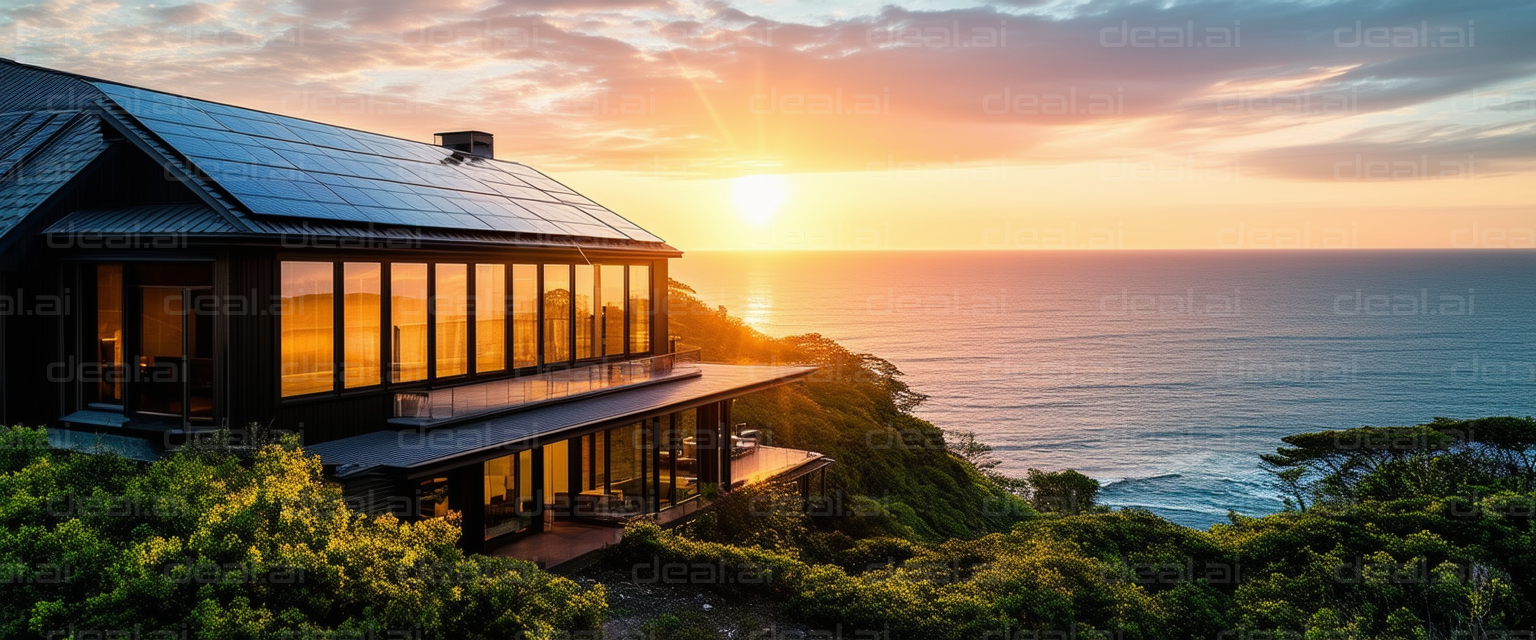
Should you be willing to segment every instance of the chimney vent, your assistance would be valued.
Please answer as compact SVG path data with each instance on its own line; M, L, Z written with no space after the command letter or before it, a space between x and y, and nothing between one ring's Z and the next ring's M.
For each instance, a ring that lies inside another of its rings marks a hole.
M436 133L434 137L437 145L456 150L465 154L486 158L494 158L493 141L493 134L480 131L460 131L452 132Z

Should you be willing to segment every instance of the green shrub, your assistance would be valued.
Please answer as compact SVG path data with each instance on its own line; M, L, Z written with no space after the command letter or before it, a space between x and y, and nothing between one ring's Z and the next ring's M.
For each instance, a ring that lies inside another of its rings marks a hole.
M0 440L29 445L0 451L0 561L13 579L0 582L0 638L111 635L168 631L201 638L305 637L339 633L385 635L390 629L427 638L543 638L598 624L606 609L603 587L585 589L520 560L465 555L455 545L460 530L449 521L401 522L389 516L369 517L348 510L337 490L323 482L319 461L292 446L266 445L243 456L204 450L146 464L107 455L82 455L31 447L45 438L40 429L0 429Z

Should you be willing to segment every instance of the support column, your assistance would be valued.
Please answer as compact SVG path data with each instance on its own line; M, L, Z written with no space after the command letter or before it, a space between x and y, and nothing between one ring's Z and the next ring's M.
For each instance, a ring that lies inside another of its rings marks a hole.
M582 457L582 437L566 440L567 456L567 500L566 511L567 515L574 517L578 515L578 504L583 483L582 473L585 466L585 461Z
M549 506L546 498L544 452L543 446L536 446L531 449L532 453L531 477L532 483L530 494L532 495L535 512L532 516L534 520L532 527L535 531L543 532L548 530L544 515Z
M734 445L732 438L735 434L731 417L731 410L734 400L724 400L720 404L722 438L721 443L720 470L720 489L722 493L728 492L733 484L733 475L732 468Z
M462 528L461 545L467 552L480 553L484 551L484 535L485 531L484 514L484 480L483 463L475 463L455 469L450 473L450 506L460 511Z

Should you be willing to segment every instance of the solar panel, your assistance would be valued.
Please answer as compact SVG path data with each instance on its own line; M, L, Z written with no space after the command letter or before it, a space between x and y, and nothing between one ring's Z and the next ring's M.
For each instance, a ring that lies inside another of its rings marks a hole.
M442 147L115 84L95 83L106 95L224 189L253 214L398 225L490 230L660 242L632 223L526 165L463 156Z

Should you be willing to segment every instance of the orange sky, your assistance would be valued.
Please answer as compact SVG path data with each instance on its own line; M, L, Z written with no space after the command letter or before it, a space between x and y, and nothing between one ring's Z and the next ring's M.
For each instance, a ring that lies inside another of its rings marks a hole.
M479 2L467 0L234 0L170 5L92 0L50 0L0 7L0 56L159 89L424 141L435 131L474 128L496 133L498 156L538 166L684 249L924 249L1536 247L1536 120L1536 12L1516 2L1292 2L930 2L911 10L860 2L695 2L650 0ZM782 176L769 183L741 179L765 174Z

